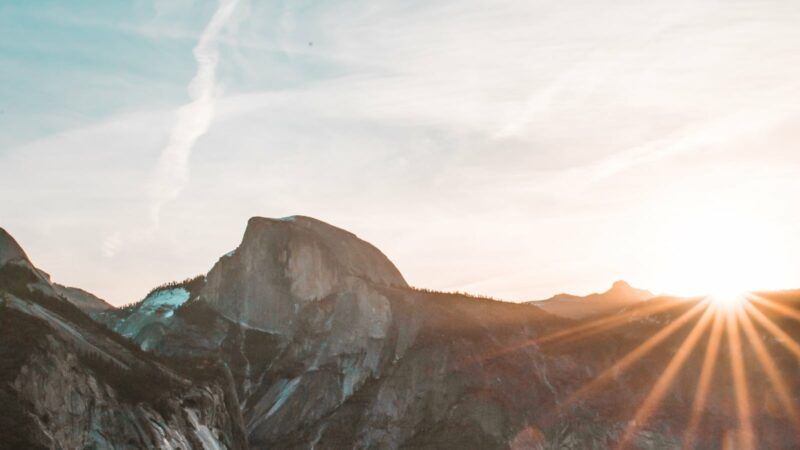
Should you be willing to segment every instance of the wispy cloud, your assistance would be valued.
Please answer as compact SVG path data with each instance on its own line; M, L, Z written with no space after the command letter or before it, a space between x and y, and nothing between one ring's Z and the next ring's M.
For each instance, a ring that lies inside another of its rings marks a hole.
M192 149L198 139L207 132L213 118L218 88L216 73L220 58L218 44L218 40L224 27L230 22L239 0L220 0L217 10L203 31L194 50L194 56L197 63L197 72L187 88L192 101L177 110L177 117L166 146L161 153L152 182L149 187L152 204L150 213L153 227L158 227L163 206L177 197L185 186L189 178L188 164Z
M132 81L150 91L104 87L102 99L181 91L193 68L182 64L199 33L197 71L188 102L175 116L176 97L141 104L152 109L108 118L107 122L28 144L0 157L0 220L23 230L41 226L42 236L25 239L33 254L52 255L51 243L60 236L66 257L39 262L58 278L95 290L117 301L129 301L155 283L202 272L238 238L249 215L311 214L356 232L386 252L414 284L439 288L468 289L505 298L549 297L553 290L588 291L604 289L608 280L622 276L654 288L661 270L649 269L668 245L652 243L653 209L670 216L682 214L680 207L662 208L664 196L685 190L698 211L717 202L696 198L695 191L711 191L715 197L743 198L733 187L747 181L747 192L766 192L779 207L800 195L800 155L796 152L800 67L799 10L788 0L748 1L720 11L716 1L526 2L500 0L489 9L479 0L436 0L398 4L352 1L299 3L214 1L215 12L183 1L164 1L158 17L143 23L121 14L74 14L78 19L104 21L110 34L122 21L124 39L141 43L142 57L130 57L110 76L125 76L127 64L159 67ZM94 70L68 89L55 79L52 98L102 84ZM800 240L787 234L785 248L798 251ZM38 42L40 26L17 42ZM95 236L110 236L102 253ZM169 87L152 85L163 72ZM796 221L799 212L785 210ZM40 46L58 47L45 39Z

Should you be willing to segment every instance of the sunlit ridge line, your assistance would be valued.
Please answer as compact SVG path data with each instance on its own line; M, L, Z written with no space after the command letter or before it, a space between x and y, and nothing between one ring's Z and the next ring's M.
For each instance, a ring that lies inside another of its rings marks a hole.
M619 444L619 448L624 448L632 437L636 430L644 425L664 397L672 383L687 359L694 350L698 341L703 336L715 311L713 305L708 307L678 349L642 404L637 411L633 420L628 425Z
M663 341L673 334L695 316L704 308L708 308L708 300L703 300L689 310L685 312L674 321L649 338L610 367L606 369L588 384L579 389L560 405L560 409L566 408L584 396L591 391L612 379L616 373L621 372L625 370L639 359L647 354Z
M795 310L784 305L782 305L774 301L757 295L753 295L752 300L758 303L790 318L796 321L800 322L800 311Z
M736 315L731 311L726 311L726 325L731 363L731 368L734 384L734 389L739 427L737 434L740 448L747 450L754 448L754 431L752 425L750 403L740 337L738 327L738 323Z
M772 320L767 317L757 308L749 304L745 304L744 306L753 318L777 339L781 345L794 354L796 358L800 359L800 345L790 336L776 325Z
M675 300L669 300L664 303L644 306L633 311L627 311L619 315L599 318L586 323L537 338L524 341L518 344L503 348L471 359L455 366L453 370L460 370L471 365L486 362L504 355L530 346L547 343L561 338L568 339L567 342L580 338L584 338L617 326L641 315L653 314L671 309L680 305L683 301ZM578 336L571 336L578 333L583 333Z
M618 319L610 322L596 325L591 328L584 330L577 330L571 333L561 336L539 341L536 343L545 344L551 343L555 345L561 345L581 340L586 339L597 334L611 330L628 323L632 320L648 315L652 315L661 312L677 307L680 303L671 303L667 305L661 305L650 312L645 312L639 311L633 312L628 315L619 316Z
M738 311L739 320L751 345L755 351L756 356L767 375L778 397L779 401L786 412L790 417L795 427L800 431L800 416L794 403L791 399L791 395L789 389L776 364L754 326L751 319L742 310Z
M722 338L724 332L723 325L723 318L720 312L716 311L705 354L697 390L693 401L691 414L684 437L682 449L691 450L694 446L695 436L700 424L712 378L715 371L717 359Z
M646 315L650 315L674 308L682 303L676 300L669 300L664 303L645 306L631 311L627 311L622 314L597 319L585 324L538 338L536 343L545 343L563 338L568 338L573 339L572 335L580 333L585 333L589 335L595 334L624 323L633 318ZM576 338L586 337L582 334Z

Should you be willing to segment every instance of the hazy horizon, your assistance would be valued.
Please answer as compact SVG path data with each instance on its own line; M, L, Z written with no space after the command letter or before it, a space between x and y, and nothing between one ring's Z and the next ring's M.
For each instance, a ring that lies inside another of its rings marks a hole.
M205 273L218 258L239 244L248 217L312 216L352 232L385 252L412 285L441 290L458 290L510 300L536 300L561 292L584 294L604 291L619 278L654 293L699 294L722 284L754 290L800 288L800 210L787 207L800 198L800 153L796 149L800 108L800 4L790 1L578 2L498 2L489 12L481 2L448 0L397 5L351 1L284 5L246 1L141 0L125 5L96 1L73 5L19 3L0 6L0 216L0 224L17 239L36 265L60 283L84 288L118 305L138 300L155 285Z

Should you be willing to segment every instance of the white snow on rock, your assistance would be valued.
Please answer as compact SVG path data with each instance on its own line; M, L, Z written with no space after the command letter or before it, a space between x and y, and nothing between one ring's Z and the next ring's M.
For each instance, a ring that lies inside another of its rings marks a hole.
M184 288L180 287L156 291L143 300L130 315L121 321L114 327L116 331L127 337L137 336L144 327L153 323L166 321L173 316L175 310L189 300L191 294Z
M166 306L176 308L186 302L189 298L190 294L185 288L175 288L155 292L145 299L140 309L156 310L161 307Z

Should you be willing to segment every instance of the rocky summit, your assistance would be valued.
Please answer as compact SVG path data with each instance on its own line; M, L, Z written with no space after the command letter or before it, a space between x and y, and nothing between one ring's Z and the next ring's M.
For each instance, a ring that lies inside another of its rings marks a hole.
M309 217L293 216L282 219L250 218L241 244L233 251L221 258L208 274L206 284L201 294L202 299L227 318L263 331L285 334L296 331L299 314L310 304L325 299L345 298L378 317L388 314L388 304L374 289L378 287L408 287L399 271L378 249L350 233Z
M543 302L522 304L410 287L390 260L376 248L351 233L309 217L297 216L281 219L251 218L239 246L219 259L206 275L157 287L139 302L115 309L90 293L54 284L30 262L18 244L3 230L0 239L0 448L231 449L450 448L454 449L721 448L735 435L739 418L732 404L730 343L720 342L718 382L707 386L707 400L693 440L686 440L704 356L700 350L681 357L682 368L659 398L659 409L644 417L639 407L648 400L692 331L687 317L698 317L702 300L657 297L618 281L608 292L585 297L558 296ZM798 448L797 432L765 382L750 385L752 402L751 418L761 449ZM764 341L781 373L797 372L797 360L776 341ZM788 308L796 308L800 292L769 294ZM744 351L744 364L757 366L759 355ZM796 377L785 381L790 396L800 390ZM788 337L800 335L798 327L780 322ZM675 334L659 333L670 326ZM654 342L645 352L643 342Z

